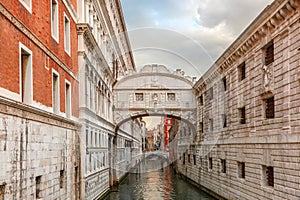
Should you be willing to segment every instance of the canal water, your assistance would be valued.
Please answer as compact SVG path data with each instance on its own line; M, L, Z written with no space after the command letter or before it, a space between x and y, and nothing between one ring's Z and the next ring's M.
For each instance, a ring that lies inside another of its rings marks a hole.
M109 194L106 200L214 200L214 198L190 184L178 176L173 171L170 166L158 167L159 166L163 166L163 162L161 160L153 158L155 159L148 159L142 163L130 173L118 187L118 192L113 192Z

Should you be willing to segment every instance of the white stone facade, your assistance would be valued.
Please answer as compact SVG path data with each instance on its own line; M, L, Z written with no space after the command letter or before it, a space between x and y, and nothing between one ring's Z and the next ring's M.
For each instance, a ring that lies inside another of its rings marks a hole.
M79 22L77 26L78 36L79 68L80 96L79 103L80 121L82 125L81 130L81 154L82 160L81 165L82 169L81 186L81 194L84 199L95 199L104 195L114 183L114 179L119 179L114 174L117 167L116 159L119 155L116 145L115 147L116 140L125 142L125 138L116 132L113 117L113 102L112 87L115 81L128 70L135 70L126 31L119 0L109 1L81 0L78 5L79 7ZM123 131L125 135L131 135L131 129L119 129L119 131ZM127 151L131 152L131 148ZM130 155L128 159L132 159Z
M78 147L79 139L77 129L78 127L76 123L34 108L26 106L1 98L0 119L0 156L1 160L0 171L0 183L1 187L5 188L5 193L1 193L1 198L8 199L37 199L41 198L66 199L78 199L79 197L79 156Z
M213 193L228 199L291 199L295 200L300 198L299 183L300 179L299 172L300 139L299 126L299 70L299 47L300 43L299 24L299 1L289 0L275 0L245 31L217 61L197 83L194 87L198 94L198 125L199 141L193 144L185 154L186 158L191 154L191 161L183 163L183 158L177 162L179 171L199 185ZM196 156L195 164L192 155Z
M159 65L146 65L139 72L131 73L119 80L114 88L115 115L116 124L121 124L127 120L133 118L143 116L159 115L161 116L170 115L190 121L192 123L196 123L196 101L192 86L193 86L193 80L189 77L184 76L182 71L178 70L174 72L169 71L165 66Z

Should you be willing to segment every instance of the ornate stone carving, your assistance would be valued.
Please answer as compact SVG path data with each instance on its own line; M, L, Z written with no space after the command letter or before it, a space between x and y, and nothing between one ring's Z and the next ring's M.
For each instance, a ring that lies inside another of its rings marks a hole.
M272 79L272 71L270 66L263 65L262 69L263 73L263 86L265 90L270 90Z

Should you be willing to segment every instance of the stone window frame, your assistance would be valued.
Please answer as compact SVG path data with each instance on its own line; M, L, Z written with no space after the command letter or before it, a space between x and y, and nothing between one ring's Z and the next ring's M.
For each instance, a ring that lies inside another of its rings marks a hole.
M66 53L70 56L71 54L71 22L69 18L65 12L64 14L63 20L64 26L64 49Z
M67 80L65 78L65 109L66 117L69 118L72 116L72 88L71 83Z
M239 124L246 124L246 106L245 106L238 108L238 114Z
M245 179L246 172L245 174L246 171L245 168L245 162L241 162L237 161L237 174L239 179Z
M262 165L262 184L263 186L273 188L275 184L274 183L274 168L275 167L271 166Z
M19 0L20 3L27 9L30 14L32 14L32 0Z
M209 131L212 132L214 131L214 122L213 118L210 118L209 121Z
M263 64L267 66L271 65L274 61L275 60L274 57L275 56L274 51L275 50L274 45L274 41L272 40L269 42L262 48L263 52Z
M51 35L54 40L58 43L59 43L59 7L58 0L50 0L50 6L51 20L50 18L51 26ZM53 16L53 9L55 9L55 16ZM55 8L53 8L53 5L55 5Z
M40 175L41 176L36 176L35 178L36 188L35 186L36 190L36 195L35 193L36 199L41 199L42 197L42 191L41 186L42 186L41 182L42 176Z
M220 169L221 173L226 174L227 170L227 168L226 164L227 166L226 159L220 159L220 163L221 171Z
M222 83L222 88L225 93L228 89L228 87L227 83L228 85L227 78L228 77L224 76L221 81Z
M5 199L5 194L6 184L4 183L0 185L0 199Z
M52 67L52 104L53 112L57 114L60 112L60 76L58 72L54 69ZM54 80L55 76L57 77L56 81L57 85L54 85ZM56 89L54 92L54 88ZM54 100L54 96L55 94L55 98Z
M59 182L60 188L60 189L64 188L65 176L65 170L60 170Z
M201 106L205 105L204 104L203 94L202 94L198 97L199 103L199 105Z
M210 155L210 157L208 157L208 170L211 170L212 172L213 168L213 159Z
M31 105L33 101L33 58L32 60L33 55L32 51L26 46L20 42L19 43L19 74L20 86L19 84L20 90L20 101L25 103L29 105ZM27 64L25 73L25 77L23 74L23 56L26 54L28 57ZM25 82L23 82L24 80L24 76L25 78Z
M140 101L144 101L144 93L137 92L136 94L135 92L135 101L142 102Z
M263 104L264 118L267 119L274 119L275 117L275 97L276 96L273 95L263 98ZM271 102L268 101L272 100L272 106L274 107L271 107L271 111L269 113L268 110L270 105L269 105Z
M176 94L174 92L170 92L168 93L167 94L167 100L170 101L176 101Z
M214 93L213 86L209 88L208 92L209 98L209 100L213 100L214 96Z
M245 78L246 80L246 63L245 61L243 62L240 64L239 64L237 68L238 72L238 81L240 82L244 80Z
M227 116L224 112L224 114L222 114L222 126L223 128L227 128L228 127L228 123Z

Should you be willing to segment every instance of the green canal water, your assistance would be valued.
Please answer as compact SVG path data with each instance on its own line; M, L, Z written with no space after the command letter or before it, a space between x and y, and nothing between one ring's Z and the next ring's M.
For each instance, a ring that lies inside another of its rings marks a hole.
M106 200L215 200L215 198L200 190L183 179L174 173L171 167L167 166L161 168L162 164L158 159L151 159L145 161L142 163L130 173L118 187L118 192L111 192L106 198Z

